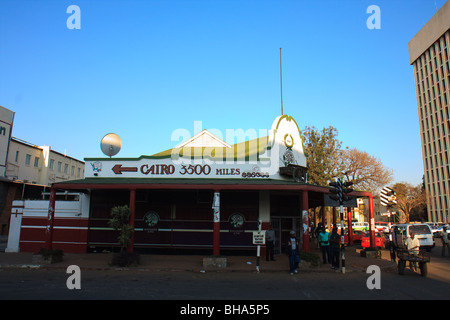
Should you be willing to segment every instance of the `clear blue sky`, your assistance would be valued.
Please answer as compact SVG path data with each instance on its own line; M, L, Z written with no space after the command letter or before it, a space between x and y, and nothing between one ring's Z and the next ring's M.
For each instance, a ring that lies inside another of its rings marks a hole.
M16 112L12 136L40 145L50 145L52 149L80 159L87 157L101 157L100 140L109 132L117 133L122 139L121 157L135 157L157 153L175 146L180 141L171 141L172 131L183 127L194 134L194 121L201 121L204 129L216 128L225 134L226 129L269 129L280 112L279 48L282 47L284 113L294 116L301 130L308 125L321 129L330 125L336 127L344 146L355 147L379 158L385 166L393 170L395 182L421 183L423 171L413 69L409 63L408 42L437 11L445 0L345 0L341 1L265 0L196 0L97 1L65 0L45 1L0 0L0 105ZM71 15L65 11L73 3L81 8L81 29L67 29L66 21ZM366 20L371 16L365 10L373 4L381 8L381 29L368 30Z

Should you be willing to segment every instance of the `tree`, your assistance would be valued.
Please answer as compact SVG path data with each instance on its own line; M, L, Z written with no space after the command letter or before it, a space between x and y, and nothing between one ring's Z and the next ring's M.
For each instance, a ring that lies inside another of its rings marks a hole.
M120 245L121 249L121 253L123 253L123 250L130 246L131 242L131 238L134 231L132 227L129 223L130 214L130 210L128 206L124 205L125 206L116 206L111 209L111 218L107 223L114 229L119 231L118 241Z
M397 200L397 207L400 211L399 216L399 221L403 223L409 223L410 219L410 216L414 209L419 208L427 203L427 193L423 190L422 185L415 186L415 187L408 183L402 182L404 183L397 183L391 188L396 192Z
M353 188L360 190L370 191L372 192L389 184L392 180L392 171L385 168L379 159L369 155L367 152L354 148L352 149L347 149L342 152L342 160L344 169L342 173L346 180L353 182Z
M341 158L342 153L341 146L342 142L337 139L338 132L336 128L330 126L319 131L314 126L312 127L306 126L302 134L305 155L307 160L308 174L308 182L314 184L324 186L328 185L328 182L334 180L339 174L343 170Z
M113 255L111 264L116 265L122 267L126 267L132 265L137 265L140 263L140 259L139 255L133 252L128 252L124 250L129 247L131 243L131 239L134 231L133 227L129 223L130 215L130 211L129 206L126 205L122 206L116 206L111 209L111 219L107 222L110 226L119 231L118 241L120 245L120 253Z

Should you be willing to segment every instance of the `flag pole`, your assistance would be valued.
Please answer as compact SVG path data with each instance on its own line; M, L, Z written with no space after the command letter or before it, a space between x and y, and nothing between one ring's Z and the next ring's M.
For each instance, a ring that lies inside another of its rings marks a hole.
M283 103L282 86L282 68L281 51L281 47L280 49L280 83L281 99L281 115L283 115Z

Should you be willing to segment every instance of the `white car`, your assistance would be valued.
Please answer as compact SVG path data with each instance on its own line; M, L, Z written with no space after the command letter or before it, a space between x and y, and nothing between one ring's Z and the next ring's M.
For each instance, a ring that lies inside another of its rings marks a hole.
M433 233L433 237L436 238L440 238L441 236L441 234L443 226L429 225Z

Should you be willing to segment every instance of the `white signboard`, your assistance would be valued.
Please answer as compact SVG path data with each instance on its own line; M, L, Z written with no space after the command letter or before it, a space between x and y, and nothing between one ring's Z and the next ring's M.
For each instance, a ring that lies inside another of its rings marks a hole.
M197 178L228 179L232 178L263 179L287 179L279 175L279 168L291 164L306 167L306 158L303 152L302 140L298 126L292 117L284 115L276 118L269 132L269 136L249 141L245 144L240 144L228 147L208 148L197 148L202 154L194 156L187 153L194 149L173 148L171 153L164 156L144 156L137 158L86 158L85 177L90 178L94 177L103 178Z
M265 243L265 231L253 231L253 244L256 245L264 245Z
M389 216L394 215L397 213L395 212L388 212L386 213L380 213L381 216Z

